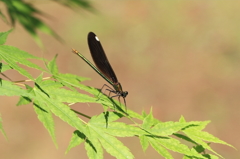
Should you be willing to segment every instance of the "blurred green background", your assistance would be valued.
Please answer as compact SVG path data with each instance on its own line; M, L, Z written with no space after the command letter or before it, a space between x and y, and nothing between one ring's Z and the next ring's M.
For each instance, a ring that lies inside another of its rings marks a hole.
M65 40L64 44L45 34L39 33L46 50L41 50L26 31L18 24L7 40L7 45L15 46L37 56L51 59L58 53L57 61L60 72L76 74L80 76L89 77L93 80L84 82L85 84L99 88L106 82L83 61L71 52L71 48L75 48L92 61L87 44L87 35L89 31L95 32L99 38L124 90L129 92L127 103L128 108L140 113L144 110L148 112L152 109L156 118L162 121L177 121L182 114L188 121L198 121L211 120L206 131L240 149L239 135L240 125L240 7L240 1L150 1L146 0L130 1L125 0L119 1L90 1L97 10L96 12L90 12L83 9L74 10L46 1L39 1L35 3L37 8L47 13L49 17L42 19L49 25ZM64 154L74 130L57 118L55 118L57 139L59 146L57 150L49 135L37 118L31 105L15 107L19 97L0 97L1 104L0 111L2 115L4 128L8 136L9 142L1 135L0 140L0 159L20 158L29 159L36 159L49 158L53 159L88 158L83 145L74 148L66 155ZM120 139L130 149L137 159L150 158L161 158L151 147L144 153L137 138ZM240 158L239 152L227 146L212 144L213 149L228 159L235 159ZM96 115L103 111L101 105L89 104L77 104L72 107L89 115ZM13 71L5 72L12 80L25 80L22 76ZM0 20L1 32L11 28ZM30 70L36 78L40 73ZM105 158L113 158L105 153ZM182 158L178 155L173 153L176 158ZM38 63L43 66L43 63Z

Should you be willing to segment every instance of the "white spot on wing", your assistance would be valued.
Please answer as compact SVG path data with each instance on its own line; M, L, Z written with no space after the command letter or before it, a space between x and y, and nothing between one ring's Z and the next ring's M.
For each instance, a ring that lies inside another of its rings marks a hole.
M97 41L100 41L96 35L95 38Z

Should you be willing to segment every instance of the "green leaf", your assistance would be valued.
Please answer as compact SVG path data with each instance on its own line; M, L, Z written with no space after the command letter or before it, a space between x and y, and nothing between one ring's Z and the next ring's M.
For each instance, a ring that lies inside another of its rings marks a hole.
M89 129L91 130L90 133L95 135L94 136L100 141L101 144L108 153L115 157L119 159L128 159L133 158L133 156L127 147L125 146L118 140L114 137L110 135L108 135L98 129L92 128L94 129Z
M53 75L57 75L59 72L58 73L58 68L56 64L56 59L58 55L57 55L53 58L54 59L50 61L47 66L50 71Z
M98 136L100 141L102 145L108 153L115 157L119 159L130 159L134 158L134 157L127 147L125 146L118 140L114 137L103 133L103 134L98 133Z
M141 120L145 119L144 118L143 116L133 111L129 110L128 109L127 114L130 116L128 117L135 118Z
M146 150L149 146L148 137L144 136L140 136L139 139L140 137L140 142L143 150L146 151Z
M145 113L143 113L144 118L143 121L142 128L149 130L151 127L160 122L155 119L154 118L152 114L152 109L148 115Z
M207 132L202 131L198 133L194 133L195 138L196 137L200 138L205 141L217 143L226 145L230 147L231 147L235 148L233 146L219 139L220 138L215 137ZM192 134L193 136L193 133L191 133Z
M198 144L187 136L179 133L174 133L174 136L176 136L181 139L191 143L195 145L196 145Z
M53 76L56 78L54 79L60 80L58 81L64 84L66 84L66 86L69 85L79 88L83 87L81 86L87 87L83 85L78 82L82 82L86 80L89 80L89 78L81 77L76 75L70 74L64 74L58 73L60 74Z
M81 94L78 92L73 91L64 89L59 86L62 86L59 82L47 80L41 83L41 88L45 90L48 94L51 94L51 98L55 99L59 102L65 102L69 103L84 102L82 103L90 102L94 103L96 102L96 98L91 97L85 94Z
M74 131L74 132L72 136L71 140L67 149L65 153L66 155L70 150L71 149L74 147L75 147L79 145L86 140L86 136L79 131L78 130Z
M12 29L6 32L0 32L0 45L3 45L5 43L9 33L13 30Z
M159 145L158 141L151 138L149 138L149 141L152 147L160 154L167 159L173 159L173 157L165 148L160 145Z
M219 159L219 157L211 154L204 154L203 156L208 158L209 159Z
M16 63L19 63L26 66L39 70L44 71L44 69L43 69L37 65L27 60L28 59L42 59L37 57L36 57L26 52L12 46L11 46L4 45L0 46L0 58L4 60L8 65L17 71L21 74L33 80L33 77L24 69L18 66Z
M192 140L201 145L206 149L207 149L212 152L220 156L221 157L223 156L220 155L216 152L206 143L199 138L198 137L194 137L196 136L192 134L192 132L189 133L186 131L183 132L186 133Z
M17 104L16 103L17 106L24 105L28 104L32 102L32 100L27 97L21 96Z
M192 147L199 153L204 153L205 151L204 147L201 145L197 145Z
M40 86L47 90L51 91L55 89L59 89L63 87L63 86L60 82L52 80L49 78L49 80L43 80L43 77L42 79L40 75L36 80L36 83L40 85L42 85ZM51 93L50 91L49 93Z
M89 78L80 77L76 75L70 74L63 74L59 73L54 75L53 74L53 78L55 78L57 80L62 83L62 85L66 86L72 90L75 90L76 91L75 87L77 88L89 90L88 87L81 84L79 83L86 80Z
M47 92L41 87L41 83L36 83L36 86L34 87L34 91L37 97L39 98L35 99L42 105L46 105L52 113L59 117L62 120L66 122L73 127L78 130L82 132L87 136L88 136L85 131L85 127L81 120L78 117L69 107L61 102L58 101L53 98L51 98L51 92Z
M42 31L53 36L59 40L61 40L59 36L49 27L35 15L42 16L43 14L32 5L26 2L22 1L16 1L10 0L12 1L2 1L6 4L8 13L11 20L12 25L14 25L17 20L29 33L34 39L41 48L42 46L42 44L40 39L38 36L36 31L37 29Z
M32 99L28 97L24 96L20 96L20 98L17 104L17 106L24 105L28 104L32 102ZM35 95L33 89L31 86L25 85L26 87L27 92L33 95L34 97Z
M200 131L204 129L207 125L208 123L209 125L210 121L195 121L187 122L184 120L180 119L179 122L182 123L188 123L188 125L190 125L185 128L184 129L192 128L190 129L194 128L196 130Z
M183 159L218 159L218 157L214 155L210 155L205 153L201 154L202 155L198 154L201 156L196 157L198 156L192 156L184 155ZM191 149L192 152L193 150L196 154L196 150L195 149Z
M19 9L17 10L23 14L30 14L34 12L39 13L41 13L39 11L32 7L33 6L22 1L12 1L12 5L16 8Z
M210 141L208 142L218 143L230 146L230 147L234 147L233 146L221 140L206 132L201 131L197 131L197 130L193 128L191 129L187 129L183 131L187 136L200 145L201 145L206 149L207 149L212 152L221 157L222 157L221 155L216 152L206 143L203 141Z
M72 90L76 91L75 87L90 93L96 96L97 96L97 99L96 97L94 102L91 98L90 100L94 103L100 103L107 107L109 107L109 106L114 109L116 105L117 102L113 103L112 101L114 101L107 96L102 94L98 89L92 87L86 86L78 82L85 80L87 79L85 78L74 75L68 74L56 74L58 75L54 75L54 78L60 82L65 86L69 87ZM98 97L100 93L101 93L101 98ZM133 112L132 114L134 114ZM135 114L137 114L136 112Z
M172 135L174 133L179 131L185 127L189 125L189 123L185 123L173 122L172 121L168 122L160 123L154 126L153 128L149 130L152 134L161 136L165 136Z
M179 122L186 122L185 118L182 116L181 116L179 120Z
M30 94L25 90L16 85L15 85L11 82L3 80L1 80L0 85L0 95L5 96L19 96L34 97Z
M105 112L107 113L103 113L98 116L95 116L91 118L91 124L96 128L108 134L119 137L130 137L138 135L138 136L142 135L147 133L138 127L136 127L119 122L112 122L122 117L122 114L121 114L114 112Z
M166 148L176 152L190 156L202 157L202 155L198 154L199 153L195 151L191 151L188 147L188 146L185 145L180 143L180 141L173 138L157 138L157 140L159 143L160 144Z
M35 82L38 83L42 82L43 80L43 73L42 73L36 78Z
M115 107L115 103L113 103L111 99L108 98L110 97L103 95L104 94L99 95L100 93L98 89L92 87L86 86L78 82L85 80L87 79L85 78L74 75L68 74L59 74L54 76L54 78L60 82L65 86L69 87L72 90L76 92L77 92L75 88L75 87L90 93L91 94L95 95L98 98L94 98L81 94L82 97L78 98L75 98L73 102L87 102L100 103L107 107L109 107L109 106L114 109ZM98 96L102 96L101 97L100 99ZM73 94L75 97L74 93ZM117 101L116 103L118 103ZM134 114L133 112L132 114ZM137 114L136 112L135 114ZM83 101L84 100L86 101Z
M123 115L119 113L115 112L104 112L97 116L93 116L91 120L92 122L96 124L100 124L101 126L101 123L103 127L106 127L107 124L115 121L123 117Z
M38 35L37 34L37 30L40 30L45 33L53 36L57 39L61 41L63 40L54 32L54 30L49 27L42 21L37 17L41 17L45 16L46 18L46 14L43 13L35 8L34 6L27 2L20 0L2 0L3 4L4 2L7 9L6 9L12 25L14 26L16 21L20 23L33 38L37 44L41 47L43 47L40 39ZM85 0L69 0L67 1L56 1L56 2L72 8L73 7L79 6L86 9L90 10L92 8L89 2ZM8 21L6 19L7 16L4 16L0 11L0 15L4 21Z
M40 102L36 101L34 101L34 109L37 115L38 115L38 119L42 122L44 126L48 131L56 147L58 147L57 144L55 132L54 123L52 115L49 109L45 104L45 103Z
M87 154L89 159L103 159L103 150L101 145L95 133L91 133L90 129L88 129L89 137L91 138L89 138L90 140L87 139L85 143L85 149L87 150Z
M113 156L120 159L124 158L125 159L133 158L133 156L127 147L126 147L118 140L114 137L105 133L102 128L96 127L96 118L94 117L92 117L88 124L89 130L91 135L94 135L94 138L98 139L106 151ZM106 131L109 128L105 128Z
M0 62L0 72L2 73L8 70L13 69L8 65Z

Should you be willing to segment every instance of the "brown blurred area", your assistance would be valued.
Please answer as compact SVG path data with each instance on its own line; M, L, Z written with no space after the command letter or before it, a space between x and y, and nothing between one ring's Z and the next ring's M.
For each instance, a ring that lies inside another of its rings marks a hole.
M240 149L239 135L240 127L240 9L240 2L236 1L149 1L145 0L131 1L91 1L97 12L93 13L82 9L74 11L64 7L48 1L36 2L36 7L48 14L43 20L50 26L64 39L65 43L61 43L52 37L39 32L39 34L44 44L45 50L40 49L26 31L19 24L9 36L6 44L17 47L39 57L43 57L50 60L58 53L57 62L61 73L70 73L92 78L83 83L99 88L106 82L83 61L71 52L71 48L75 48L92 61L88 48L86 38L89 31L95 32L101 41L110 62L124 90L129 92L127 103L128 108L140 113L144 110L148 113L152 107L155 118L164 121L177 121L182 114L187 121L200 121L211 120L211 124L204 130ZM73 148L68 154L64 154L74 130L55 116L56 137L58 144L57 150L48 133L39 121L31 105L15 107L19 97L0 97L0 111L3 121L3 125L8 137L8 141L0 134L0 159L20 158L29 159L37 159L48 158L54 159L87 158L86 152L83 145ZM161 158L151 147L144 153L137 138L120 139L128 147L137 159L152 158ZM229 147L218 144L212 144L213 149L224 157L230 159L240 158L239 152ZM77 104L72 107L89 115L96 115L103 111L101 106L90 104ZM24 80L24 77L13 71L4 73L13 80ZM0 20L0 32L6 31L11 28ZM41 73L30 70L35 78ZM105 159L113 157L105 153ZM181 157L173 153L176 159ZM44 66L43 62L37 64Z

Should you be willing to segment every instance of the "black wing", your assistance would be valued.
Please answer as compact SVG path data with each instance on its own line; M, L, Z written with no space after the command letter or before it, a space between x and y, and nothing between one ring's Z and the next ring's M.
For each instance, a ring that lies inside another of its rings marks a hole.
M96 66L101 72L103 74L111 81L114 83L118 83L117 77L116 76L108 60L100 42L98 38L93 32L89 32L88 37L88 43L91 54L91 55Z

